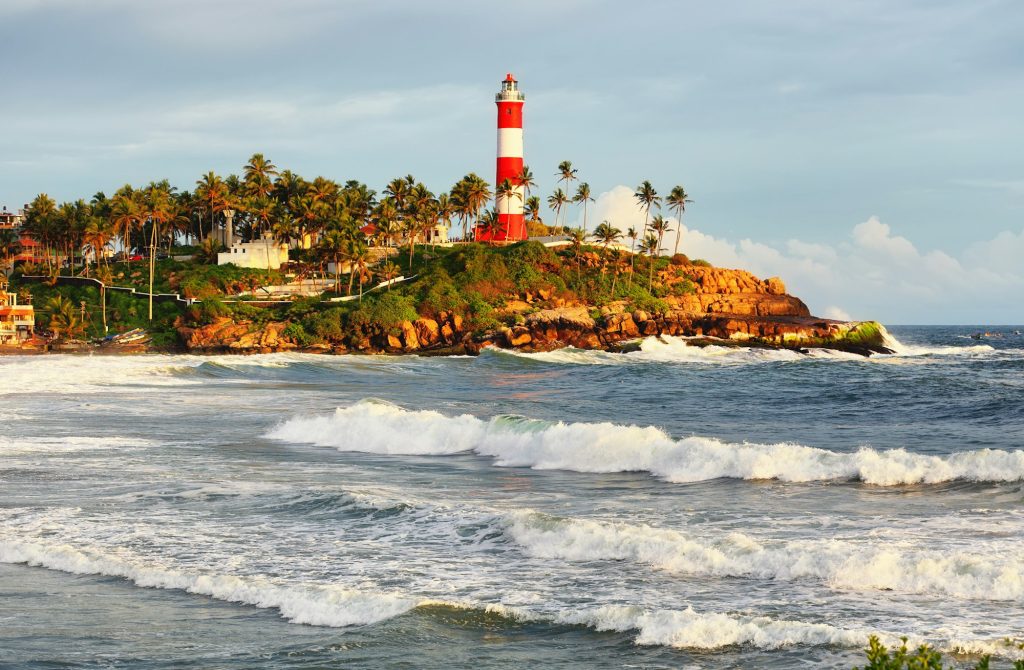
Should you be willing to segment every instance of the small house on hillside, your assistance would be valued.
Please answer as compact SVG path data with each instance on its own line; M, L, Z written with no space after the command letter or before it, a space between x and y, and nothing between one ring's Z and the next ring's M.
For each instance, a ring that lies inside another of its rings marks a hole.
M32 338L34 334L34 309L31 304L19 305L16 294L8 292L7 280L0 276L0 346L19 346Z

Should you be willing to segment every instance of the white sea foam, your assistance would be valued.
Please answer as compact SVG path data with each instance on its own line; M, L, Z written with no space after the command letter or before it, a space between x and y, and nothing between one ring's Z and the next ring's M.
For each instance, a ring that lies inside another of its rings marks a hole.
M811 348L804 353L788 349L777 349L710 344L698 346L690 343L693 338L683 337L653 336L640 339L638 350L623 354L611 353L598 350L583 350L570 347L547 352L529 353L512 350L493 350L497 354L550 363L585 365L609 365L647 362L710 365L722 366L819 360L892 363L908 359L925 359L933 357L965 356L970 357L984 356L996 353L995 349L988 345L956 346L921 346L902 343L882 327L884 345L895 353L867 356L829 349Z
M272 429L266 437L297 443L307 443L350 451L400 455L444 455L469 452L492 457L496 466L567 470L596 473L643 471L678 484L719 478L774 479L790 482L857 480L876 485L895 485L960 480L1006 482L1024 479L1024 451L980 450L937 456L915 454L902 449L880 450L865 447L849 454L795 444L728 443L709 437L672 438L659 428L617 425L610 423L556 423L501 417L485 421L466 414L451 418L435 411L411 411L379 401L363 401L327 416L293 418Z
M714 613L699 613L690 608L683 610L658 610L650 611L630 606L606 606L595 609L563 614L556 619L559 623L591 626L599 631L639 631L635 642L640 645L657 645L708 650L737 645L748 645L763 649L774 649L797 645L807 646L830 645L853 647L863 645L870 631L845 630L830 625L773 619L766 617L745 617Z
M402 614L415 607L416 601L399 595L358 591L331 585L280 585L263 578L196 573L155 565L144 565L120 553L73 547L69 545L51 545L13 540L0 540L0 563L22 563L75 574L97 574L124 578L141 587L180 590L225 601L277 609L284 618L295 623L336 627L376 623Z
M516 621L542 622L590 627L598 631L636 632L635 644L711 650L738 645L769 649L797 646L833 645L859 648L873 631L865 629L846 629L827 624L775 619L764 616L697 612L689 607L682 610L647 609L638 606L609 605L578 609L542 607L538 609L494 603L469 602L417 597L404 594L349 589L338 585L279 583L262 577L204 573L143 562L124 549L107 550L63 544L0 539L0 562L25 564L75 574L91 574L120 577L144 588L179 590L228 602L277 610L283 618L294 623L338 628L379 623L417 609L438 606L482 611ZM1000 640L950 638L928 640L944 650L984 653L1014 657L1020 654ZM887 643L894 643L897 636L883 632L879 635Z
M715 538L701 538L673 530L647 526L558 518L532 512L520 512L506 518L506 533L531 556L575 561L628 560L679 574L720 577L750 577L774 580L816 579L842 590L887 590L919 594L937 594L965 599L1024 601L1024 560L1011 544L1002 551L924 550L877 542L875 538L862 541L839 539L780 541L766 542L738 532Z
M85 451L141 448L151 446L152 442L139 438L88 436L66 436L62 437L40 436L34 436L30 438L13 438L0 436L0 455L16 455L42 453L64 453Z

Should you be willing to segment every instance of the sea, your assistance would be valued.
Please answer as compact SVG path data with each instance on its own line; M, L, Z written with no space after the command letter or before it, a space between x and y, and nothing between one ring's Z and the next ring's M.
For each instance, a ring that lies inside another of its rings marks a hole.
M538 355L486 349L479 357L90 355L0 356L0 668L240 669L245 668L848 668L863 664L868 637L928 644L965 663L991 653L998 668L1024 656L1024 343L1015 326L891 328L894 353L868 358L825 351L798 352L689 346L685 339L646 339L637 353L616 354L568 349Z

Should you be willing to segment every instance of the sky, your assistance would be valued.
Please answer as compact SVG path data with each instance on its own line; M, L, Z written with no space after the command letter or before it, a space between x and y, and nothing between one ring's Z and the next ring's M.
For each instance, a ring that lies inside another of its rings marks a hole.
M724 0L714 3L677 0L521 0L513 5L449 0L0 0L0 204L15 209L42 191L64 201L162 178L187 189L207 170L236 173L255 151L304 176L362 180L379 191L392 177L411 173L439 192L471 170L493 180L495 140L493 96L506 72L514 72L527 99L524 113L526 158L545 197L556 187L555 166L570 159L598 198L587 213L591 226L604 218L623 228L644 223L630 192L646 178L663 194L682 183L693 198L680 229L681 252L781 279L818 314L898 323L1024 323L1024 43L1024 4L1018 0Z

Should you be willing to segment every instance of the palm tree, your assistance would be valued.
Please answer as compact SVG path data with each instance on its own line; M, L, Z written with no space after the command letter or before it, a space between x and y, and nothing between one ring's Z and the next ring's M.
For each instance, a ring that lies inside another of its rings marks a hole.
M630 227L626 233L626 237L631 240L630 272L629 281L629 285L630 287L635 268L635 246L639 235L635 227Z
M559 181L564 182L564 191L567 193L571 192L571 182L577 179L577 170L572 167L572 162L567 160L559 163L556 174L559 178ZM565 225L563 220L563 229Z
M260 153L254 153L244 168L244 180L246 189L251 197L259 199L268 198L275 188L271 177L278 175L276 167Z
M129 185L125 185L115 195L112 201L110 211L110 220L115 229L120 231L121 244L126 262L130 264L130 259L132 247L131 241L132 233L140 224L141 220L138 194Z
M604 248L604 256L605 264L607 264L607 257L610 244L617 242L622 236L621 231L606 220L595 228L593 236L596 240L603 244ZM618 273L618 264L616 259L615 270L613 276L613 283L611 289L611 294L614 299L615 289Z
M557 188L552 195L548 197L547 202L549 208L553 210L555 214L555 227L557 227L559 215L563 208L569 201L568 197L561 188Z
M649 284L648 291L652 291L653 285L654 259L660 253L661 249L658 238L654 233L649 233L641 243L641 253L646 253L649 257Z
M349 295L351 295L351 289L354 277L358 272L359 288L359 303L362 299L364 279L372 278L372 274L369 267L369 262L371 258L368 246L361 240L356 237L352 237L347 240L345 252L346 259L348 263L350 276L349 285Z
M210 231L211 235L216 228L216 215L230 208L230 197L228 188L224 180L213 172L209 172L196 182L196 188L194 194L196 201L202 203L209 214L211 224ZM202 226L200 225L200 237L202 237Z
M48 274L52 274L51 257L49 246L55 232L57 213L57 207L55 201L45 193L39 193L28 207L24 229L41 244L46 257Z
M445 193L440 193L435 202L435 213L438 220L444 227L446 231L450 229L452 216L455 214L455 207L451 200L450 194ZM432 237L431 242L436 245L436 238Z
M341 287L340 280L342 257L346 254L347 248L347 239L340 230L327 230L320 238L317 244L318 251L324 256L333 260L335 267L335 291L339 296ZM351 294L351 287L348 292Z
M666 203L671 211L675 213L679 226L678 226L673 256L678 254L679 244L682 232L683 222L683 216L685 212L686 204L693 202L689 197L683 186L677 184L670 192L666 199Z
M659 254L662 247L661 244L662 243L664 234L671 231L670 223L661 214L657 214L652 220L650 224L650 229L657 235Z
M393 280L400 275L400 269L396 264L390 261L385 261L378 270L378 274L387 282L389 282L386 289L390 292L392 279Z
M661 199L657 192L649 181L645 180L635 191L634 196L638 203L641 209L645 210L645 221L642 236L646 237L650 212L652 207L660 208L661 204Z
M592 235L594 239L603 245L606 256L610 244L618 241L622 236L621 231L605 219L595 229Z
M105 257L104 251L109 245L111 240L114 236L108 220L97 217L92 217L86 225L83 235L83 249L88 249L92 254L95 260L97 271L99 271ZM88 265L86 265L86 273L88 277Z
M517 198L522 199L522 195L514 183L510 179L506 178L500 184L496 186L495 191L496 196L499 200L503 200L505 205L506 223L510 220L511 199ZM507 228L504 232L506 240L510 232Z
M501 228L499 216L497 211L493 209L488 209L483 215L478 217L476 226L480 234L485 237L488 244L492 244L494 236L499 232Z
M575 256L577 268L577 279L579 280L581 273L581 255L582 245L585 240L586 236L583 230L579 228L574 228L569 231L569 240Z
M19 254L21 250L20 237L13 230L4 230L0 232L0 257L4 261L0 265L0 269L5 275L7 268L13 268L13 258Z
M531 222L538 222L540 219L540 211L541 207L540 198L536 196L529 196L524 204L524 209Z
M60 295L56 295L48 300L44 310L50 312L49 328L53 331L56 339L70 338L85 331L85 326L73 304L70 300Z
M591 192L589 184L585 182L581 182L578 187L577 192L573 199L574 202L583 204L583 211L584 215L583 226L584 235L586 236L587 224L587 202L594 202L594 200L591 196Z
M160 227L176 216L173 205L170 187L164 184L152 183L144 190L142 206L142 219L148 221L151 229L149 251L149 284L148 307L148 318L151 322L153 318L153 293L155 270L155 261L157 242L160 232Z
M513 180L513 183L518 187L523 188L523 197L528 199L532 189L537 186L533 173L527 165L525 164Z

